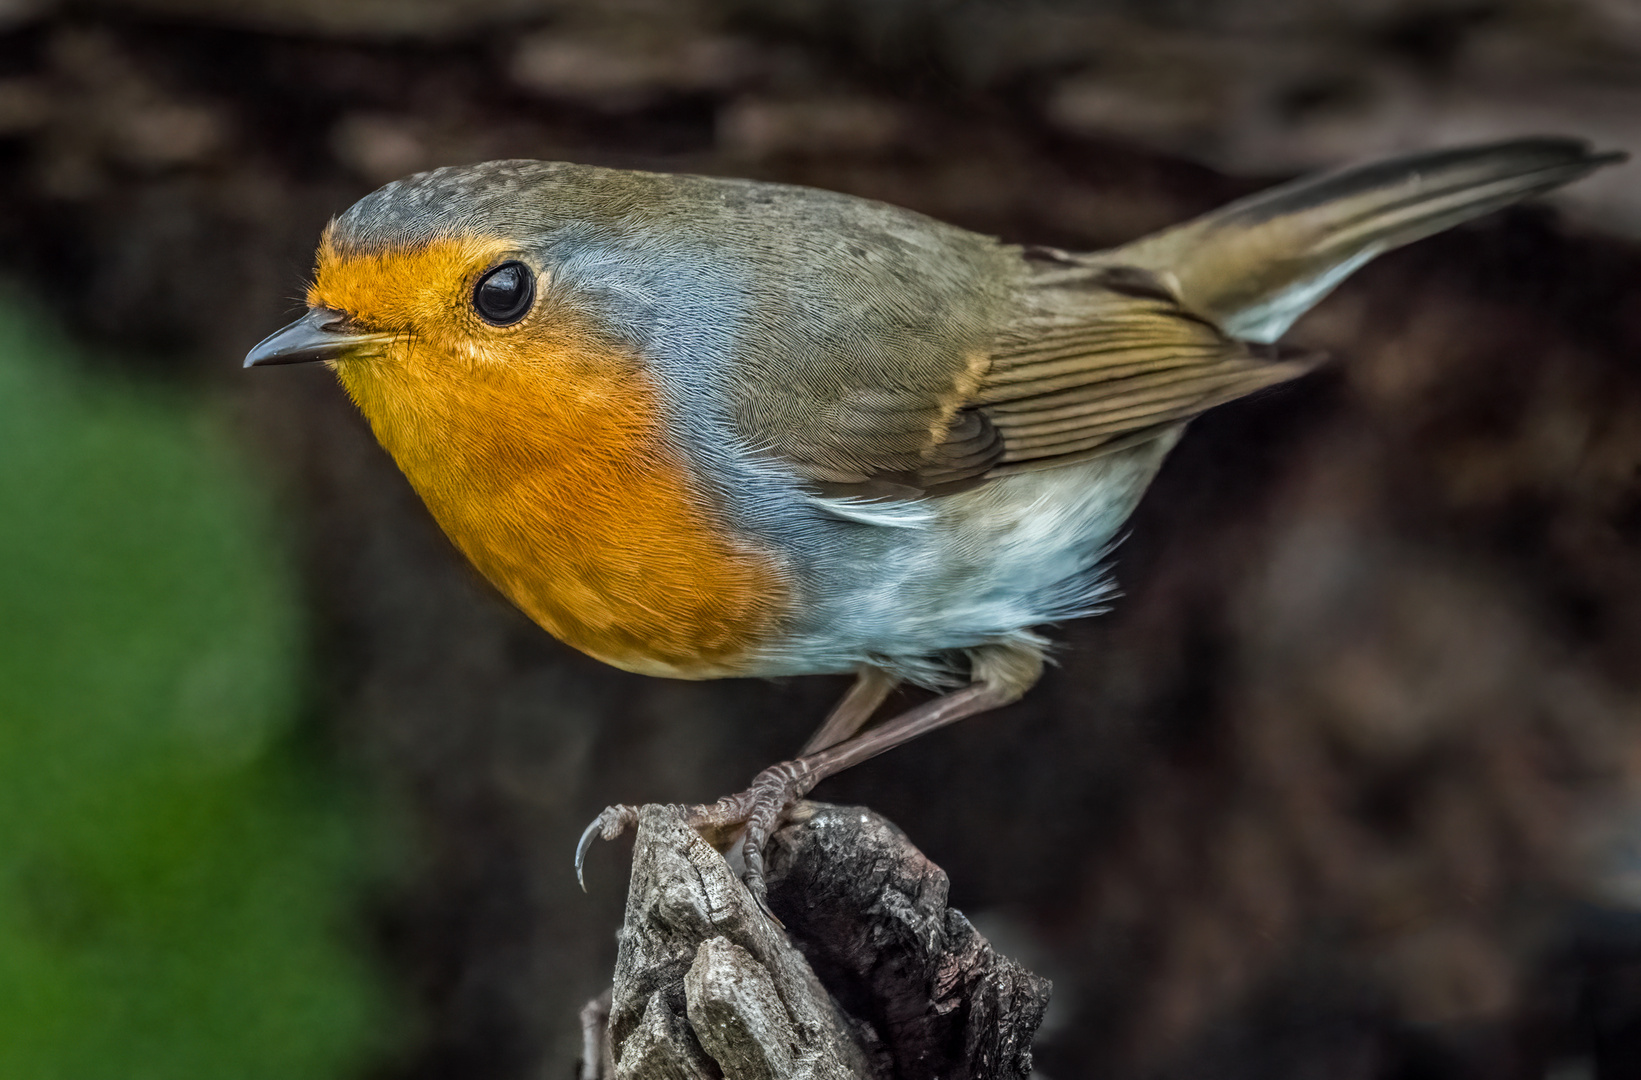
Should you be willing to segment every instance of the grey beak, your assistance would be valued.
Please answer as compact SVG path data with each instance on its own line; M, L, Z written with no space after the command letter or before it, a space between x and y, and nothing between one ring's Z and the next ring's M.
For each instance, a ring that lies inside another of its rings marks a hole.
M359 333L337 329L347 320L344 313L324 308L313 308L304 316L261 341L245 356L244 367L305 363L332 360L362 348L391 342L396 335L383 333Z

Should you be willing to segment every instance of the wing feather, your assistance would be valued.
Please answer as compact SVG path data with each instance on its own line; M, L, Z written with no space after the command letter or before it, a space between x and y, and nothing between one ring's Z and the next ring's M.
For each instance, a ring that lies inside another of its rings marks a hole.
M896 499L952 492L1009 473L1064 466L1158 437L1207 409L1302 374L1315 358L1280 357L1237 340L1183 304L1166 275L1102 264L1084 257L1014 248L1021 267L1015 298L986 349L937 356L923 349L916 360L874 384L869 364L843 364L825 370L825 394L808 385L805 393L824 402L807 414L805 440L786 446L788 460L830 497L845 500Z
M991 366L972 399L1001 435L1003 454L989 475L1060 466L1134 445L1134 436L1154 437L1207 409L1302 374L1313 366L1317 357L1264 357L1184 306L1164 276L1130 268L1104 267L1053 251L1047 268L1027 283L1021 316L1000 335Z

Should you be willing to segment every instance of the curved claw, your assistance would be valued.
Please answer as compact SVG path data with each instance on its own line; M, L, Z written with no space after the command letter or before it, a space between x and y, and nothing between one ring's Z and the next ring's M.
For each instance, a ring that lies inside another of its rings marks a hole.
M612 840L620 836L629 826L637 824L636 810L631 806L617 805L608 807L603 811L586 827L578 841L575 856L575 867L578 883L585 894L584 865L585 857L595 839L601 837L606 840Z
M577 881L585 894L587 890L584 877L584 863L585 857L593 842L598 837L602 824L602 814L590 823L583 832L577 843L574 862Z
M788 809L818 781L802 760L777 764L759 773L746 791L720 799L714 804L675 808L682 812L685 823L698 830L720 830L731 826L745 829L741 842L745 865L743 881L766 912L763 847ZM637 807L616 804L606 808L586 827L576 845L575 868L578 882L585 893L584 859L595 838L613 840L638 823Z

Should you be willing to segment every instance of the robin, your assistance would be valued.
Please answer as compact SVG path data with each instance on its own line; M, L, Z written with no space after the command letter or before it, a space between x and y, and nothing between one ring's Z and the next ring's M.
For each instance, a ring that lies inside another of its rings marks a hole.
M1191 417L1308 371L1317 359L1272 347L1298 317L1373 256L1623 160L1574 139L1542 137L1421 153L1294 181L1118 249L1089 254L1010 244L875 201L796 186L517 160L438 169L391 183L357 202L324 230L306 315L252 348L245 366L321 361L330 367L447 534L498 589L558 639L624 670L687 679L856 672L857 680L796 758L761 772L747 791L686 811L691 823L724 837L742 829L748 884L761 888L763 842L784 811L822 779L921 734L1018 699L1038 680L1050 642L1036 628L1096 612L1108 591L1104 567L1113 540ZM864 726L899 682L935 689L940 696L870 728ZM576 852L577 875L593 837L612 838L637 820L633 808L613 805L590 825Z

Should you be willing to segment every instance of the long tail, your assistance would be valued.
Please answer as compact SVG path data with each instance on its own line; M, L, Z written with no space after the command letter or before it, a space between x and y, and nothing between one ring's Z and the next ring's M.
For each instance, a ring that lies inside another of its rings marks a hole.
M1135 266L1173 277L1187 306L1220 322L1232 335L1255 342L1274 342L1294 321L1354 271L1379 254L1518 201L1551 190L1627 157L1623 152L1596 153L1583 139L1537 137L1413 154L1305 178L1253 195L1186 223L1100 256L1100 261Z

